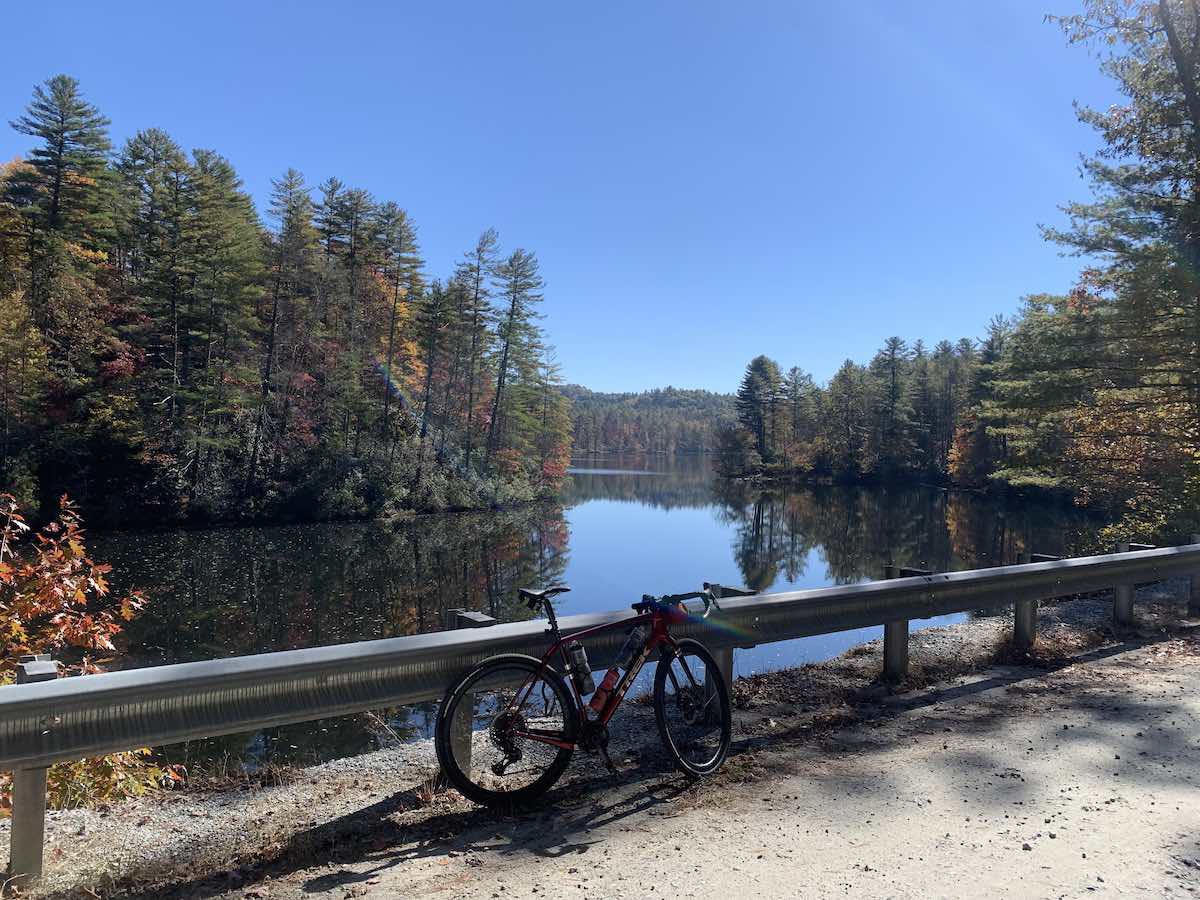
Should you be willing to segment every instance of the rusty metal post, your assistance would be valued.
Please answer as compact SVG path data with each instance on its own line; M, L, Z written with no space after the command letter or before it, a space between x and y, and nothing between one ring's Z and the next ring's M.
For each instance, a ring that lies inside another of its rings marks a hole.
M1133 583L1121 583L1114 586L1114 604L1113 608L1114 622L1119 625L1126 626L1135 624L1135 619L1133 611L1134 587ZM1115 553L1130 552L1130 542L1118 542L1115 548Z
M734 648L729 647L710 650L717 665L717 672L706 667L705 676L705 699L712 697L716 690L714 683L718 677L725 685L732 706L732 690L734 666Z
M464 695L457 708L455 716L450 724L451 740L451 750L456 762L462 771L469 773L471 769L472 748L475 694ZM486 627L497 623L497 619L482 613L470 611L460 608L443 609L443 625L446 630Z
M884 659L883 678L896 681L903 679L907 674L909 658L909 621L905 619L884 623ZM885 567L884 579L898 578L899 568L890 564Z
M1036 642L1038 599L1036 598L1017 599L1014 604L1014 647L1018 650L1027 652L1033 648ZM1025 564L1031 562L1031 553L1024 551L1019 554L1018 564Z
M12 822L10 842L10 858L7 874L7 882L14 887L26 886L41 876L43 866L48 767L35 768L18 768L13 773L12 800ZM47 653L20 657L16 678L18 684L32 683L54 680L58 677L58 666Z
M1188 614L1195 617L1200 616L1200 572L1196 572L1190 576L1188 606ZM1200 544L1200 534L1191 534L1190 539L1193 544Z

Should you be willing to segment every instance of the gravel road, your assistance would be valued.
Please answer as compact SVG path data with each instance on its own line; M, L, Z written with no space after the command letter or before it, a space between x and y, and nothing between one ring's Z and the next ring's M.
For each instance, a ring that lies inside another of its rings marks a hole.
M1119 894L1190 896L1200 892L1200 632L1178 621L1178 604L1139 604L1144 625L1138 633L1114 634L1104 628L1111 606L1101 597L1042 609L1043 652L1030 666L983 665L1002 651L1008 619L987 619L913 635L913 681L894 694L870 682L879 665L879 646L867 645L831 662L739 681L735 687L735 752L718 778L690 785L667 770L646 708L627 704L614 744L623 772L611 777L584 755L542 806L518 817L503 817L429 788L431 748L409 746L306 770L296 782L267 790L163 797L106 810L52 813L46 892L60 896L135 896L141 898L377 898L418 895L500 898L728 897L739 891L767 897L1061 897Z
M1002 667L930 690L889 698L876 718L797 743L787 739L788 723L776 720L777 734L738 754L718 783L688 788L675 779L649 783L632 774L612 787L560 798L537 814L515 819L449 813L421 829L339 848L345 857L320 866L276 872L216 896L299 898L442 896L461 898L798 897L1083 897L1100 895L1187 896L1200 892L1200 638L1192 635L1140 648L1099 650L1056 672Z

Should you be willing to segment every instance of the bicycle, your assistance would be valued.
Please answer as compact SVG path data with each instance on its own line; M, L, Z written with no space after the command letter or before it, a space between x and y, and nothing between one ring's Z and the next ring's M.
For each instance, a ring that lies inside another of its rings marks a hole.
M519 590L519 597L534 611L545 609L551 643L541 658L522 654L505 654L486 659L448 691L440 707L435 732L435 748L443 774L465 797L484 805L520 805L538 798L560 778L577 748L602 755L610 771L616 771L607 752L609 723L644 665L656 649L660 652L652 693L656 721L665 748L679 769L693 779L716 772L727 756L731 740L731 705L728 687L712 654L698 640L672 638L669 626L688 620L687 600L703 599L705 619L724 597L751 596L756 592L705 583L702 591L656 597L647 595L631 606L636 615L562 637L551 598L570 589L565 586ZM601 683L596 686L581 640L603 631L625 627L629 636ZM553 664L556 656L562 657L562 672Z

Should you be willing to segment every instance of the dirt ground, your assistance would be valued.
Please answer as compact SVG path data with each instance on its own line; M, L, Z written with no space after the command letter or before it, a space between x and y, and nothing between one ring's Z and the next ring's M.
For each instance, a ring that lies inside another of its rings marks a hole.
M1053 609L1043 609L1044 651L1021 665L981 665L984 658L1004 658L1004 620L975 622L914 636L914 679L895 693L870 682L879 662L877 645L857 648L837 661L737 682L734 751L719 777L690 785L667 768L645 709L629 703L615 747L622 772L612 777L588 755L577 758L570 778L534 810L508 817L473 807L453 793L434 793L411 754L377 754L308 771L298 783L235 795L183 796L96 811L53 814L46 892L60 896L134 896L140 898L377 898L420 895L498 898L730 897L739 892L768 897L1068 897L1110 894L1187 897L1200 891L1200 630L1182 623L1162 628L1152 614L1137 633L1114 634L1100 625L1111 606L1101 601L1072 603L1069 624Z
M283 866L237 886L196 885L199 896L301 898L439 896L468 898L789 897L1081 897L1097 895L1189 896L1200 890L1200 638L1193 635L1143 647L1096 650L1058 671L1002 667L923 692L889 698L874 719L794 743L784 721L740 751L717 782L688 786L677 779L641 779L636 770L583 791L569 789L534 813L515 818L450 811L419 829L381 830L374 837L330 848L329 858L310 867Z

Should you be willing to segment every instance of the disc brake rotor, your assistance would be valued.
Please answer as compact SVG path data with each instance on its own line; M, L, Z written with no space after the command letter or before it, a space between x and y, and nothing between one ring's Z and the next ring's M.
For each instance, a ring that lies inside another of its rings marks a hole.
M705 710L704 691L703 687L695 687L689 686L679 692L677 696L677 701L684 723L692 727L702 722Z

